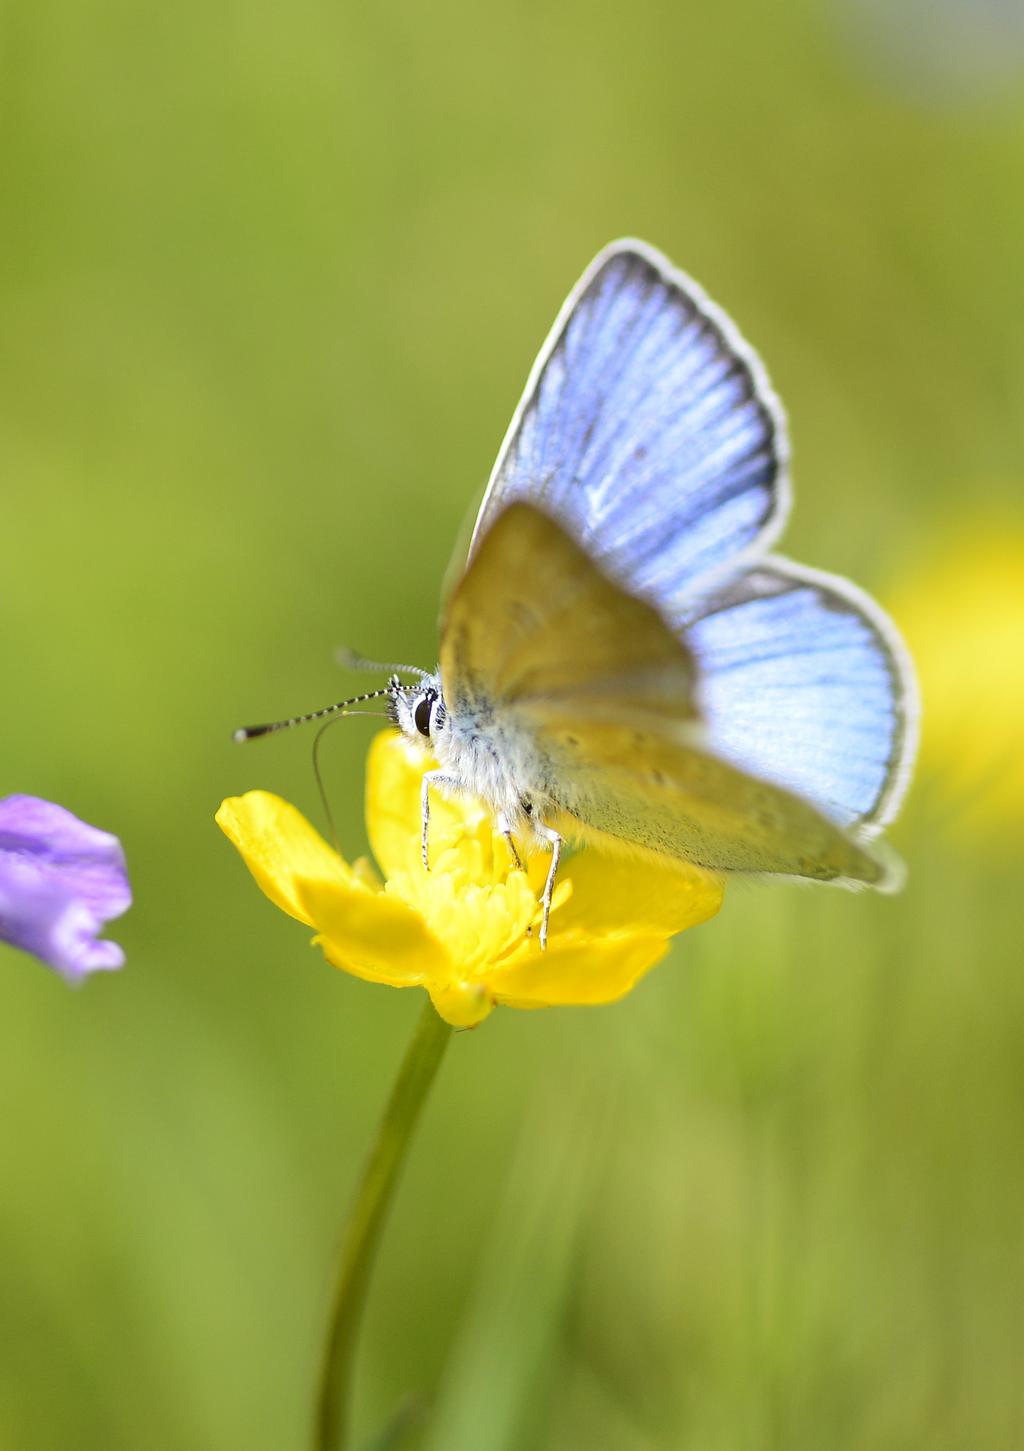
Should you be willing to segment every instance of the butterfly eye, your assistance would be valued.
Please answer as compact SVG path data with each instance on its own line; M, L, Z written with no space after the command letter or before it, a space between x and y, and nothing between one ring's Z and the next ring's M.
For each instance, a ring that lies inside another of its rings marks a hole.
M430 737L430 722L432 706L436 697L435 693L428 691L419 698L414 709L413 716L414 723L419 733L425 737Z

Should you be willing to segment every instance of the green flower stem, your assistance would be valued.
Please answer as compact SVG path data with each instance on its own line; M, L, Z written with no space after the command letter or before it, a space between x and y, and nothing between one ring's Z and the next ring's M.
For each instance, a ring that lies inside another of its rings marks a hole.
M423 1106L453 1030L438 1015L428 999L402 1063L342 1233L330 1317L319 1382L315 1451L345 1451L349 1432L353 1360L372 1267L390 1203Z

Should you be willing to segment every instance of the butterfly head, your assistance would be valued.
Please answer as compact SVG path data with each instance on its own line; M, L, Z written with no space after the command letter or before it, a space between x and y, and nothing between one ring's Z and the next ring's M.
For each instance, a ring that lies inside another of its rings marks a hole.
M390 718L407 737L422 744L435 744L448 728L448 714L441 688L440 679L435 675L425 675L412 686L404 685L396 675L392 675L387 686L387 710Z

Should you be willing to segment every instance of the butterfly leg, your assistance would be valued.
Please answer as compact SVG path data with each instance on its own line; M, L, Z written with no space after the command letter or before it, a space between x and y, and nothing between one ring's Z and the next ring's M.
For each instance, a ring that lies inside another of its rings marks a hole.
M543 914L540 935L540 944L542 949L546 948L547 943L549 919L553 892L559 864L562 842L562 836L553 829L545 825L534 816L533 825L538 834L550 843L552 857L542 897Z
M502 812L497 819L498 829L505 839L516 869L521 871L525 870L523 863L514 841L510 824L506 815Z
M421 849L424 869L429 871L428 840L430 808L429 801L429 790L431 786L446 787L458 789L461 783L456 779L439 770L426 772L422 777L421 790L421 810L422 828Z

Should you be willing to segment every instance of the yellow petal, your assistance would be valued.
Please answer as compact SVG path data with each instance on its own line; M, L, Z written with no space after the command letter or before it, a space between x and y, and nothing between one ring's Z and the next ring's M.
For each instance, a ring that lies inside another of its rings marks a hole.
M508 1006L526 1008L560 1005L600 1004L615 1001L628 993L640 977L664 957L670 946L666 938L659 936L626 936L598 938L576 933L555 938L553 925L547 950L542 951L536 937L506 965L490 973L486 982L497 1001Z
M365 812L368 835L374 856L385 877L389 878L410 867L417 844L417 826L421 819L420 794L422 773L437 763L423 751L403 739L398 732L392 730L379 733L371 744L367 762Z
M573 855L566 864L565 875L572 883L571 897L551 915L551 938L577 930L596 935L621 932L668 937L704 921L717 914L724 896L724 878L695 866L650 856L612 854L594 845Z
M269 792L251 791L242 796L225 799L216 815L217 823L236 847L262 890L281 910L312 927L312 921L299 899L297 883L317 879L328 883L347 882L353 877L346 863L323 839L295 807Z
M332 964L364 977L396 985L418 984L432 971L449 977L451 970L447 954L410 907L367 884L365 872L353 872L294 806L267 792L255 791L225 801L217 814L217 822L232 841L265 894L285 912L318 931L318 941Z
M725 893L721 879L699 869L651 860L611 856L591 847L571 858L566 868L572 891L552 912L547 951L541 951L537 931L502 962L494 966L485 978L497 1001L517 1007L611 1002L623 996L667 951L670 937L715 915Z
M368 979L395 986L413 986L436 980L449 981L453 970L448 953L417 913L391 893L373 891L354 878L347 883L311 881L298 885L298 899L318 932L316 940L332 965Z

